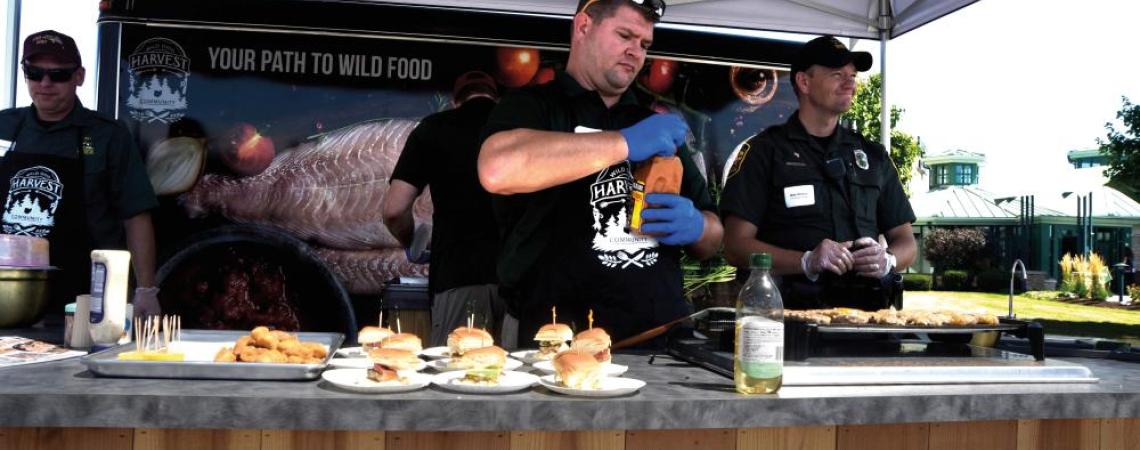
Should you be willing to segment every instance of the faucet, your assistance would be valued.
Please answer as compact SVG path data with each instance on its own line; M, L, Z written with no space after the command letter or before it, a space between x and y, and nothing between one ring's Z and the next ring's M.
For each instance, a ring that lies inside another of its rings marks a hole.
M1023 281L1028 279L1024 263L1020 259L1016 259L1011 268L1011 274L1009 296L1008 317L1011 319L1015 318L1013 311L1014 282L1016 275L1016 271L1019 265L1021 269L1021 277Z

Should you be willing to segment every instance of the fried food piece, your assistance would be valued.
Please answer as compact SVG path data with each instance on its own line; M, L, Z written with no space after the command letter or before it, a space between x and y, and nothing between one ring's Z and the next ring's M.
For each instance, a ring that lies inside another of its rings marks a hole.
M987 313L975 313L974 315L979 325L998 325L1000 322L999 318L996 315Z
M322 344L314 342L301 342L301 344L304 348L308 349L309 353L313 358L322 359L322 360L328 355L328 351Z
M264 352L269 350L259 348L254 346L247 346L238 356L238 360L244 362L258 362Z
M870 320L870 315L864 312L851 312L846 314L843 314L832 317L832 324L867 324Z
M295 340L282 340L278 342L277 350L288 356L309 356L309 349L303 346L302 342Z
M270 332L273 337L277 339L279 343L285 341L298 341L298 338L294 335L290 333L283 331L278 330L274 330Z
M254 344L260 347L268 349L276 349L279 340L269 331L267 327L260 326L253 329L251 333Z
M223 347L215 354L214 362L236 362L237 358L235 354L234 349L230 347Z
M252 342L252 337L248 336L243 336L237 339L235 345L232 349L234 355L240 355L244 351L246 347L250 346Z
M833 321L830 316L816 312L819 310L786 310L784 313L786 318L797 321L818 324L829 324Z
M953 312L942 313L950 318L949 319L946 324L957 326L968 326L977 324L977 317L973 316L974 315Z
M869 323L897 326L903 326L907 324L907 320L903 317L897 311L893 309L883 309L869 314Z
M255 362L264 363L288 363L288 357L284 354L276 350L268 350L261 353L258 358Z

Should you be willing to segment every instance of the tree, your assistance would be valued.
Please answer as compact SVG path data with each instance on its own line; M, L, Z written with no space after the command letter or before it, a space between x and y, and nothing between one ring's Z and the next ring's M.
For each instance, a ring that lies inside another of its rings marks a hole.
M1116 118L1122 122L1125 128L1118 131L1111 121L1105 124L1107 132L1107 140L1097 138L1102 153L1106 155L1109 165L1105 172L1110 180L1109 185L1129 195L1135 199L1140 197L1140 105L1131 104L1127 97L1122 97L1123 107L1116 113Z
M955 269L966 270L979 260L986 245L985 233L978 228L936 228L924 237L924 256L940 271Z
M881 74L872 74L869 79L857 81L856 94L850 110L843 115L843 119L850 122L865 138L876 142L880 141L881 131L882 80ZM898 121L905 110L892 105L890 109L891 143L890 155L899 173L899 178L904 188L909 196L909 182L912 178L915 162L926 153L916 138L895 128Z

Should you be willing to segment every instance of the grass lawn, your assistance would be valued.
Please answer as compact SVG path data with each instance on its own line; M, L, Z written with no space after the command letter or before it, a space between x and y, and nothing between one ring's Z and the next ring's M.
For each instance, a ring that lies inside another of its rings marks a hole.
M1140 347L1140 311L1083 305L1054 300L1040 300L1018 295L1014 297L1014 312L1018 318L1035 320L1043 324L1047 334L1058 335L1096 337L1127 341ZM944 308L968 311L984 310L993 314L1005 315L1008 311L1008 294L937 291L907 291L904 295L904 309L935 309Z

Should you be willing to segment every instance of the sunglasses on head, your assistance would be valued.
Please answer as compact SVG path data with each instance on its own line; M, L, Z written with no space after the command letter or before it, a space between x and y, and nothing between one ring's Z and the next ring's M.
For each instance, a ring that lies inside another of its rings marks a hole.
M24 74L27 79L34 82L38 82L42 80L45 75L53 82L61 83L66 82L71 80L78 67L70 68L64 68L48 69L27 65L23 65Z
M627 0L632 4L648 11L655 15L657 19L661 19L665 11L666 4L665 4L664 0ZM600 0L590 0L581 8L579 12L584 12L591 6Z

